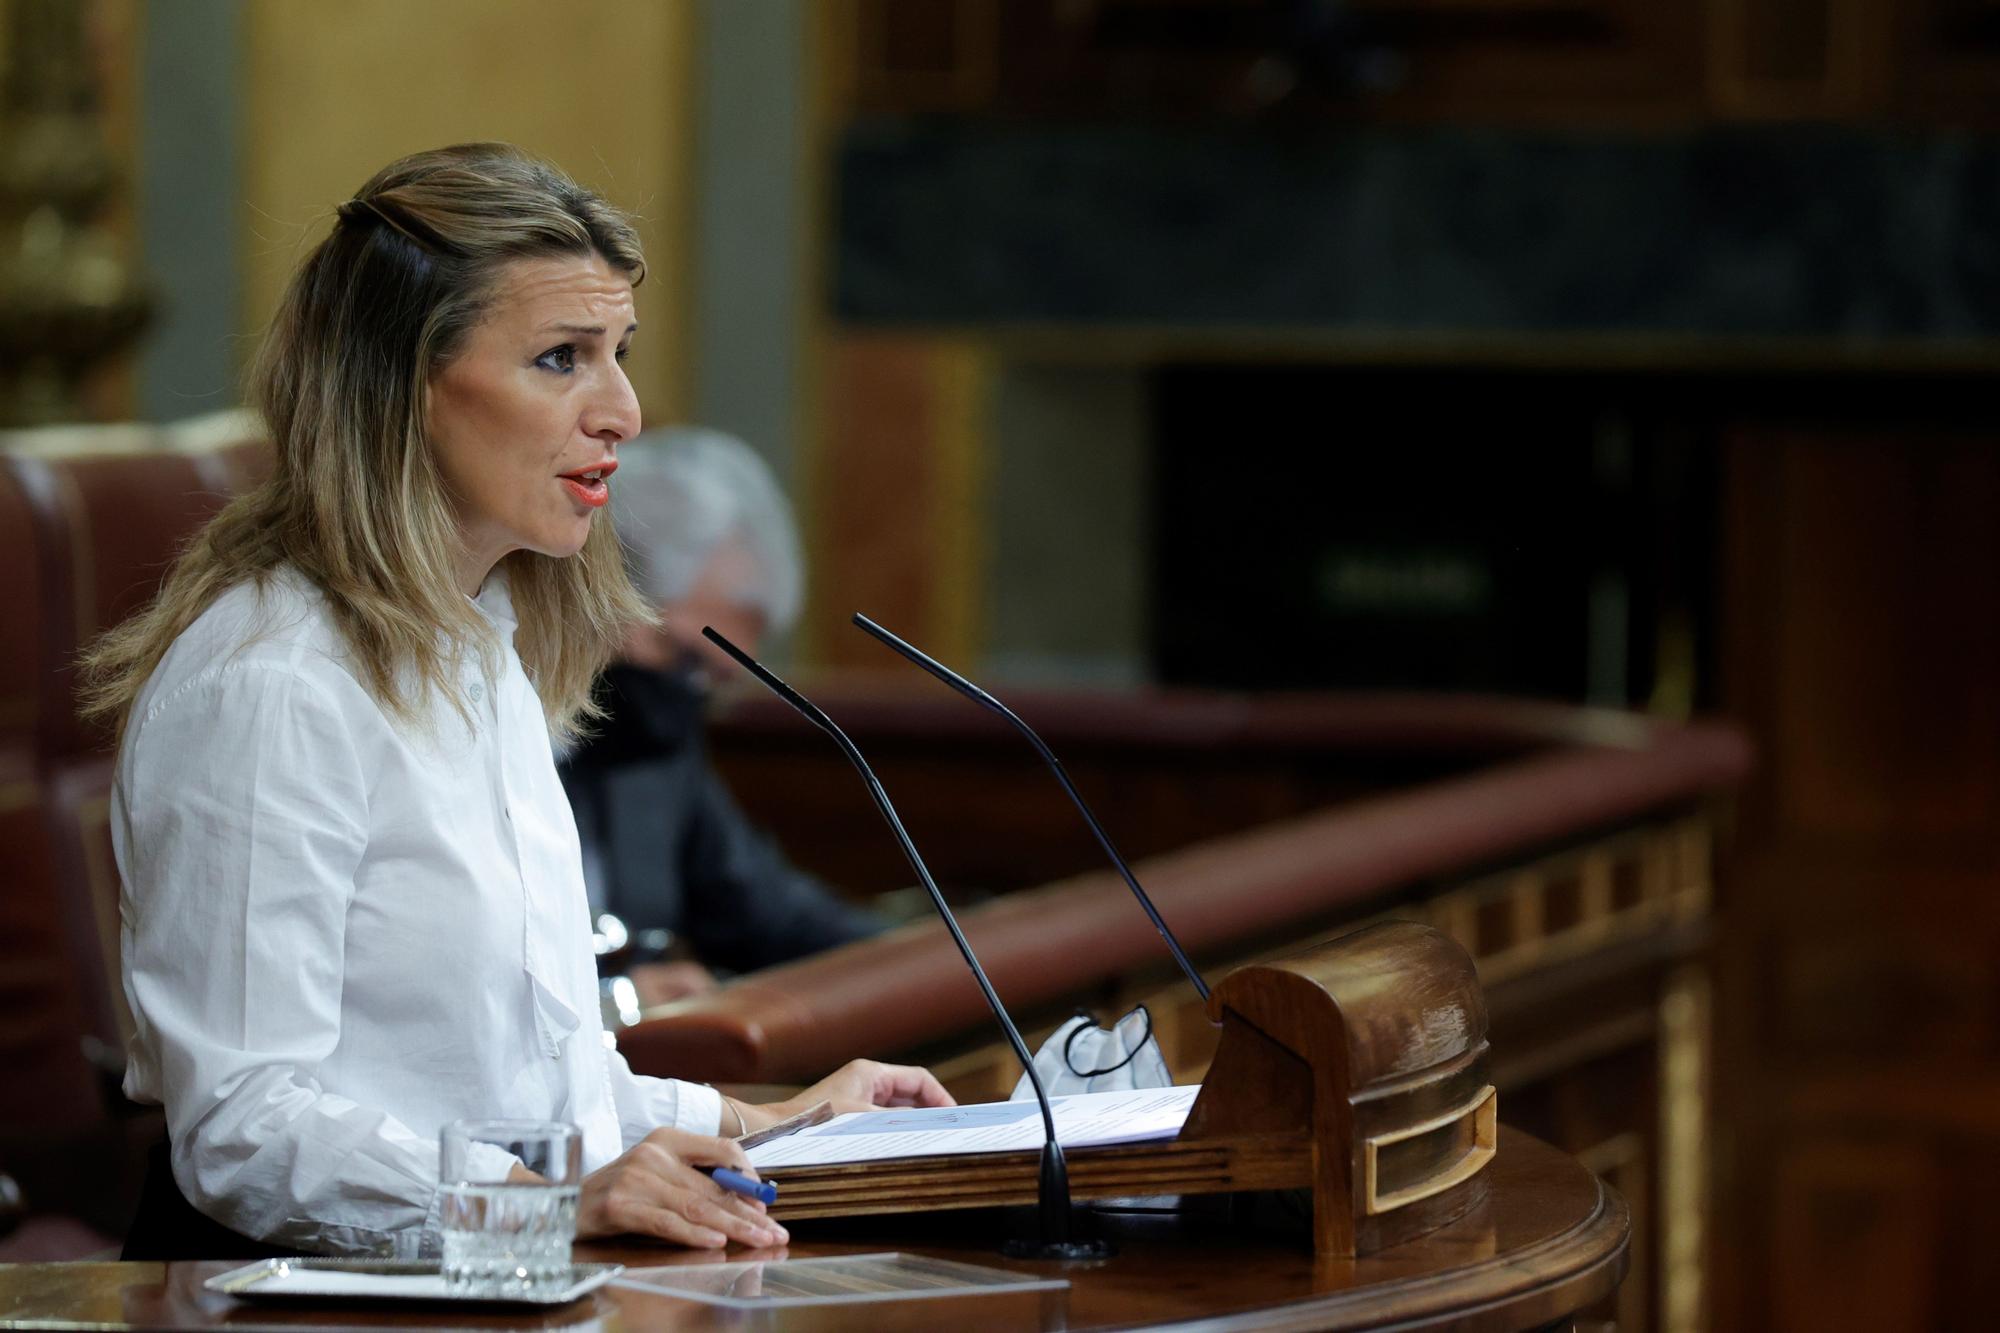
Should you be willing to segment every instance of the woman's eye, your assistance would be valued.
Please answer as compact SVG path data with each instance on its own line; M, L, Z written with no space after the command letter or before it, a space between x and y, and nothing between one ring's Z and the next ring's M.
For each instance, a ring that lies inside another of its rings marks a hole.
M618 362L623 363L627 358L631 349L626 346L621 346L616 349L615 357Z
M575 369L576 350L574 346L566 344L548 350L536 359L535 365L561 373L569 373Z

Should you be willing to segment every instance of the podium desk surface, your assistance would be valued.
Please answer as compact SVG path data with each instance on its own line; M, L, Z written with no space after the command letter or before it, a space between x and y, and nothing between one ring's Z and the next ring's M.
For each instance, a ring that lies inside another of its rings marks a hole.
M468 1329L826 1329L852 1327L875 1329L1101 1329L1197 1324L1206 1329L1263 1328L1532 1329L1550 1325L1613 1291L1624 1272L1629 1221L1623 1200L1573 1159L1524 1134L1502 1128L1487 1199L1455 1224L1364 1259L1315 1260L1301 1231L1280 1234L1187 1216L1100 1214L1098 1228L1120 1247L1113 1259L1074 1265L1002 1258L996 1244L1023 1215L966 1212L795 1224L787 1257L801 1258L900 1250L1069 1279L1068 1289L763 1310L718 1307L616 1285L568 1306L524 1315L495 1307L404 1308L259 1306L204 1291L201 1283L234 1262L41 1264L0 1266L0 1327L278 1330L413 1327ZM718 1261L719 1256L628 1243L579 1245L578 1259L617 1261L631 1268ZM732 1251L727 1261L780 1254Z

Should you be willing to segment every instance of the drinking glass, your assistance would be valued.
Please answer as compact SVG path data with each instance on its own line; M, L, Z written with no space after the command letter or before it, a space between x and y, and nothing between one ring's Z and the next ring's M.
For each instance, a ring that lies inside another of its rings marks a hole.
M449 1288L466 1295L513 1297L568 1284L582 1173L581 1131L572 1123L514 1120L458 1120L441 1131L441 1181L442 1273ZM516 1166L524 1166L538 1178L531 1181L509 1179Z

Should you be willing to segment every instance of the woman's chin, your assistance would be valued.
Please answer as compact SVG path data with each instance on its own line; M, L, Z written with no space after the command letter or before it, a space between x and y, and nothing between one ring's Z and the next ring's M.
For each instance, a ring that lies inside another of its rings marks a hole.
M587 541L590 530L589 518L585 518L581 523L572 529L548 532L526 547L538 554L559 559L572 557L580 553Z

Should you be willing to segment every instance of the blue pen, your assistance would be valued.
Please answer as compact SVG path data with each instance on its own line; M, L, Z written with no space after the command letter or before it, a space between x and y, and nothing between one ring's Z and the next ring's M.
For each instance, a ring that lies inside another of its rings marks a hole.
M756 1199L768 1206L776 1202L778 1192L776 1185L770 1182L754 1179L729 1167L701 1168L724 1188L737 1194Z

